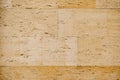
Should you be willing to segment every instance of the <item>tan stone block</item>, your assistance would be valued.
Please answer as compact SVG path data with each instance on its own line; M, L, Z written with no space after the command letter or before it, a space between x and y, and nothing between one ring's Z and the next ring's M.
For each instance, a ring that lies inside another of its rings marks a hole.
M85 9L87 10L81 9L65 9L63 10L59 10L59 36L76 36L80 37L85 36L104 36L106 33L106 29L107 15L106 17L107 12L106 10L92 9Z
M94 0L58 0L58 8L95 8L96 1Z
M42 8L46 9L47 8L57 8L57 0L12 0L12 6L16 8L24 8L28 9L35 8L39 9Z
M120 8L120 0L96 0L96 8Z
M119 74L120 76L120 67L87 67L83 66L85 67L58 67L57 70L57 80L119 80L120 78Z
M0 52L1 56L0 63L1 66L54 66L54 65L58 66L69 65L67 66L77 65L77 39L73 37L60 38L54 37L1 37L1 39L0 44L1 44L0 48Z
M0 80L10 80L8 79L13 80L19 80L17 79L22 80L56 80L57 76L56 78L56 68L54 67L39 67L35 66L35 67L30 66L28 67L0 67L0 72L1 76L0 74Z
M11 0L0 0L0 8L12 8L12 5Z
M82 80L80 79L85 80L119 80L120 78L120 67L44 67L46 66L42 67L36 67L31 66L27 67L0 67L0 75L1 73L0 78L2 80L9 80L7 79L15 80L19 80L17 79L24 80Z
M96 0L78 0L78 8L95 8L96 6Z
M73 0L75 1L71 0L58 0L58 8L78 8L78 0Z
M14 8L10 9L1 9L1 15L0 13L1 18L0 27L1 32L0 36L57 36L57 14L56 10L49 10L45 9L47 10L30 9L21 9Z

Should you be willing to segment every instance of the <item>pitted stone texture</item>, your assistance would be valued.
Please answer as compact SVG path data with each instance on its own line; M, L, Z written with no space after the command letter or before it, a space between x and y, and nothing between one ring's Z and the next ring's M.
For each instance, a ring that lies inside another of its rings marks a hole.
M95 8L96 6L96 0L58 0L58 8Z
M96 0L96 8L120 8L120 0Z
M76 66L77 64L77 38L71 37L62 38L52 37L1 37L0 44L1 44L0 49L1 58L0 59L1 66Z
M44 9L49 8L49 9L53 8L57 8L57 0L12 0L12 6L16 8L21 8L32 9L36 9L34 8L39 9Z
M59 10L59 36L65 37L66 36L73 36L78 37L78 42L77 40L78 48L78 60L77 62L79 66L96 66L94 65L101 66L116 66L120 65L120 57L119 53L120 51L119 42L120 38L119 35L120 29L119 24L120 26L119 14L119 10L103 9L105 10L93 9L86 9L88 10L80 9L76 9L74 10L70 9L67 9L63 10ZM114 15L116 16L113 16Z
M86 10L82 9L65 9L63 10L59 10L59 36L74 36L78 37L87 36L85 37L90 36L88 37L93 36L97 36L101 37L105 35L106 33L106 28L107 14L106 10L92 9L84 9Z
M60 79L65 80L119 80L120 78L119 74L120 76L120 67L87 67L83 66L85 67L58 67L57 69L57 73L58 77L57 75L57 80L62 80Z
M33 9L21 9L14 8L10 9L0 9L1 13L0 14L1 19L0 26L1 33L0 36L57 36L57 14L56 10L50 10L46 9L46 10L41 9L43 10Z
M56 76L56 69L53 67L39 67L35 66L37 67L31 67L33 66L29 67L31 66L27 67L0 67L0 72L1 76L0 74L0 80L19 80L17 79L24 80L56 80L57 79Z
M36 66L32 67L33 66L29 67L31 66L27 67L0 67L0 75L1 73L0 78L2 80L19 80L17 79L24 80L119 80L120 78L120 67L34 67Z
M0 0L0 8L12 8L12 4L11 0Z
M107 34L108 39L107 42L108 42L107 46L110 46L108 48L109 54L113 54L111 55L112 57L112 61L110 62L114 65L119 65L120 67L120 10L115 9L117 10L112 9L114 10L108 10L107 26L107 28L108 36Z

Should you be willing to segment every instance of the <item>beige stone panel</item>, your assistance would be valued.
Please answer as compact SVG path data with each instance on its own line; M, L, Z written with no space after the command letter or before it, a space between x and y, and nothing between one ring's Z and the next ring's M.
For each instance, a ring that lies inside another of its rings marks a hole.
M57 0L12 0L12 6L16 8L22 8L31 9L35 8L40 9L40 8L44 9L49 8L57 8Z
M112 62L113 54L110 54L108 50L107 41L106 36L101 38L99 37L93 37L95 36L89 37L89 36L87 37L79 37L78 40L78 65L81 66L97 66L95 65L100 66L109 66L114 65ZM114 55L116 56L115 53ZM118 65L120 65L119 63Z
M58 67L57 70L57 80L119 80L120 78L120 67Z
M116 13L114 12L116 11L112 11L112 14L111 12L107 12L110 14L108 14L107 27L108 36L109 42L110 45L115 47L115 46L119 48L120 48L119 43L120 45L120 12Z
M0 78L2 80L19 80L17 79L22 80L119 80L120 78L120 67L52 67L54 66L50 67L34 67L31 66L27 67L0 67L0 75L1 73Z
M58 0L58 8L95 8L96 4L96 0Z
M0 8L11 8L12 6L11 0L0 0Z
M111 26L113 26L113 28L116 28L117 31L117 28L115 27L119 27L120 25L120 9L108 9L107 14L107 23L108 27ZM120 29L118 29L118 30L119 30Z
M56 68L54 67L34 67L31 66L27 67L0 67L0 72L1 76L0 74L0 80L56 80Z
M78 0L73 0L75 1L71 0L58 0L58 8L78 8Z
M107 15L106 17L107 12L106 10L92 9L73 9L75 10L71 9L65 9L63 10L59 10L59 36L77 36L75 37L79 36L77 37L87 36L85 37L90 36L97 36L101 37L105 35L106 33L106 25L107 17L106 19Z
M120 46L119 48L120 40L120 17L119 12L120 14L119 10L116 9L112 10L114 9L110 9L106 10L107 12L107 17L105 31L104 35L102 37L100 36L101 35L104 33L100 33L100 34L99 36L95 37L97 36L89 36L79 37L78 42L78 65L90 65L94 66L92 65L103 66L116 66L120 65L120 54L119 56L120 50Z
M111 9L109 10L108 11L107 26L107 30L108 44L107 43L108 47L108 50L111 55L112 53L112 58L113 56L111 63L112 61L112 64L116 65L120 65L120 10L116 9Z
M96 8L120 8L120 0L96 0Z
M77 64L77 38L74 37L70 39L68 38L66 42L66 43L68 46L73 46L71 48L69 47L69 51L66 52L66 56L64 57L66 57L66 61L65 66L76 66ZM72 50L72 48L73 48L73 49Z
M70 66L77 65L76 59L77 53L77 39L73 37L60 38L54 37L1 37L0 44L0 57L1 55L0 61L0 65L3 66L55 66L62 66L66 65ZM72 57L72 61L71 59Z
M50 10L46 9L46 10L41 9L43 10L35 9L21 9L14 8L10 9L0 9L1 13L0 14L1 19L0 26L1 33L0 36L57 36L57 11L55 10Z
M78 0L78 8L95 8L96 6L96 0Z

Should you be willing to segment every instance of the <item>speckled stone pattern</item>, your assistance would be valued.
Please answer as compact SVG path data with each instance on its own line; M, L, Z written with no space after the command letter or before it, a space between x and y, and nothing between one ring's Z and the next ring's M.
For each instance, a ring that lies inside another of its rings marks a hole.
M0 80L120 80L120 0L0 0Z

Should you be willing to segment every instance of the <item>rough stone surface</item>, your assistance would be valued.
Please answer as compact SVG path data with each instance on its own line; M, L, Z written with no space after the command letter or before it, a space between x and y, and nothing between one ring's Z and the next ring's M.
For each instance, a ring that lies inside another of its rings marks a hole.
M120 80L120 0L0 0L0 80Z

